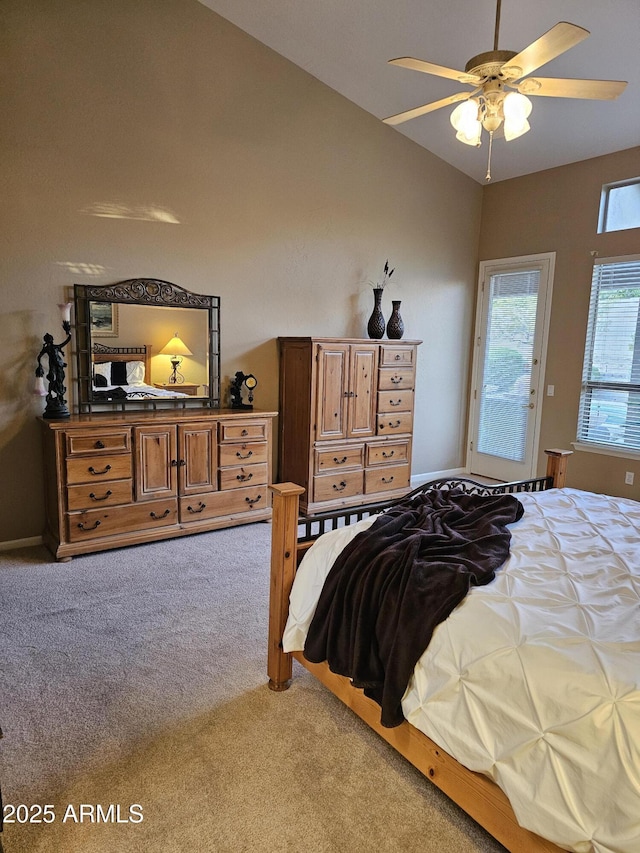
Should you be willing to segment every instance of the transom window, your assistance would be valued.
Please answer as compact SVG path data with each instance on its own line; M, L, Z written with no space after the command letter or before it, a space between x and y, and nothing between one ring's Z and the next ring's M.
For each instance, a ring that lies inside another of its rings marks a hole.
M598 233L622 230L640 227L640 178L636 178L626 181L605 185L602 190L599 219Z
M595 263L593 274L578 428L578 441L636 451L640 451L640 257L604 260Z

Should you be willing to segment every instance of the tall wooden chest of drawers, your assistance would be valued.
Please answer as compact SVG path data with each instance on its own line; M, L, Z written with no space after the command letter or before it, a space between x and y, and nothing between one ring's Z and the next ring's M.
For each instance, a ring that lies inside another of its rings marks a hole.
M415 378L418 341L382 341L282 336L279 340L280 363L279 481L293 481L307 490L301 500L301 510L308 515L335 508L385 500L405 493L410 487Z
M271 443L273 412L202 409L183 409L162 411L81 415L58 421L41 419L44 445L47 524L43 540L59 560L81 554L251 522L270 519Z

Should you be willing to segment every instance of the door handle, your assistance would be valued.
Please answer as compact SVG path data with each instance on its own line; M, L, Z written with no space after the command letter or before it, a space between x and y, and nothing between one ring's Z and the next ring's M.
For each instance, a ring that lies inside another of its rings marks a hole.
M528 403L530 404L525 404L521 407L526 408L533 409L535 408L535 404L533 403Z

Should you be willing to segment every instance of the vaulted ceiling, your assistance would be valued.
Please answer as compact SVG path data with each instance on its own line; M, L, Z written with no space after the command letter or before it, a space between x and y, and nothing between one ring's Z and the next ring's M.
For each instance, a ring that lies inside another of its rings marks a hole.
M205 5L379 119L471 88L455 81L386 64L389 58L411 56L462 71L470 57L493 49L497 0L315 0L199 0ZM540 68L539 76L629 81L625 90L615 102L542 97L532 98L531 131L511 142L494 141L492 171L493 182L640 145L640 0L501 0L499 50L520 51L560 21L567 21L590 30L590 37ZM479 182L484 184L487 164L488 134L478 149L458 142L449 120L452 105L388 129L403 134Z

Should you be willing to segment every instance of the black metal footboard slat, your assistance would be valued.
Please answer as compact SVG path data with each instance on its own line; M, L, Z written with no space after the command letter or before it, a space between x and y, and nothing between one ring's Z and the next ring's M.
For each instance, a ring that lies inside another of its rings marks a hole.
M336 510L312 516L300 516L298 520L298 543L312 542L324 533L351 524L364 518L384 511L426 491L437 489L459 489L466 493L483 495L545 491L553 486L553 477L544 476L522 481L496 484L484 484L465 477L439 479L428 482L392 501L364 505L352 508Z

